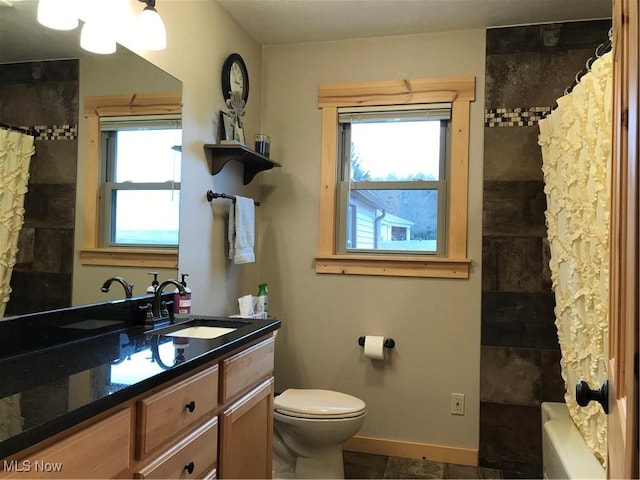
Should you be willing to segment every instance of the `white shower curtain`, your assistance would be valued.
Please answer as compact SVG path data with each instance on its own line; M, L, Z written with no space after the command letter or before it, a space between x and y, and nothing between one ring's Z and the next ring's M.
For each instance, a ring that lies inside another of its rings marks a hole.
M0 316L4 316L5 309L11 292L10 282L14 264L16 260L18 236L24 222L24 198L27 191L30 160L34 152L34 137L15 131L0 128ZM18 433L22 432L24 420L21 414L20 403L21 397L19 393L0 399L0 440L8 438Z
M0 316L4 316L5 309L9 299L11 290L10 283L12 272L16 260L18 236L24 222L24 202L29 176L30 157L34 154L34 137L15 131L0 128Z
M539 143L542 149L545 190L547 201L546 221L551 250L550 266L556 301L555 315L561 352L561 367L567 390L565 398L572 419L585 438L585 442L604 465L606 457L606 416L597 402L592 402L586 407L578 407L575 398L575 384L584 379L593 388L598 388L606 378L606 364L608 343L610 183L612 126L612 53L607 53L593 63L591 71L584 76L570 94L558 99L558 108L539 123Z

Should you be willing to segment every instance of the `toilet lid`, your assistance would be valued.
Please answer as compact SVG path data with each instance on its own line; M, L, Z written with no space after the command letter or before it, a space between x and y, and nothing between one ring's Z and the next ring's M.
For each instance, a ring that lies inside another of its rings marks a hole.
M326 390L314 389L288 389L274 399L274 409L279 413L291 416L295 416L307 418L347 418L362 415L366 410L366 404L360 399L344 393Z

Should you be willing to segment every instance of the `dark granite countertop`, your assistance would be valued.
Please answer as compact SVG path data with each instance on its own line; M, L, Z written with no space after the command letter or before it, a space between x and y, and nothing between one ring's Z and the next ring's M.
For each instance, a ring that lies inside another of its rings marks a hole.
M280 328L278 319L250 320L221 317L194 316L163 326L136 325L118 314L119 310L130 311L146 298L97 305L89 309L64 309L48 315L30 315L0 320L0 337L3 343L0 356L0 460L109 409ZM185 327L184 322L235 328L225 335L212 339L176 337L168 334Z

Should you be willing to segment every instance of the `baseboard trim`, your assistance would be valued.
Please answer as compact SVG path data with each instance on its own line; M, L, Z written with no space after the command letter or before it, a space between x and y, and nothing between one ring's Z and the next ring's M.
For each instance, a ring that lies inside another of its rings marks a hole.
M349 440L344 444L343 449L347 451L419 459L470 466L474 467L478 466L478 450L411 442L356 436Z

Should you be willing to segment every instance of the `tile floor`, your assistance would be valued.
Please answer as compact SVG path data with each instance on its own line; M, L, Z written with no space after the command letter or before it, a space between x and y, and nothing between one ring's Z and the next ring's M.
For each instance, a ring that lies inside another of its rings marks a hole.
M488 468L463 466L429 461L351 452L344 451L345 479L486 479L503 479L502 471Z

